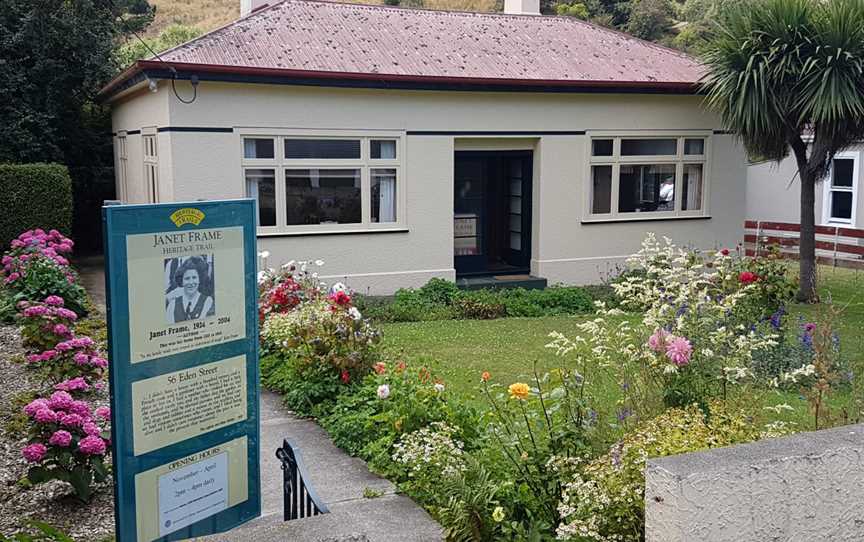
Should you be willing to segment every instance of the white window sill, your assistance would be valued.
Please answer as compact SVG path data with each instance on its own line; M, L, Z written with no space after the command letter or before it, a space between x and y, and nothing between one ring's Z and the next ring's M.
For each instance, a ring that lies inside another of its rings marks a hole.
M668 216L653 217L645 216L634 216L602 218L590 218L584 219L580 222L587 225L592 224L617 223L637 222L656 221L696 220L707 220L713 218L709 215L694 215Z
M265 232L257 231L257 238L276 237L295 237L306 236L329 235L346 235L369 234L400 233L409 233L409 228L402 226L393 226L395 227L382 228L342 229L333 230L319 229L300 231L289 231L277 232L269 231Z

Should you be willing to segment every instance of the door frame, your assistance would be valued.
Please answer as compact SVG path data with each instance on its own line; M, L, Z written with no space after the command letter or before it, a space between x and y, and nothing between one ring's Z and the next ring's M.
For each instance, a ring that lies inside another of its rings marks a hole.
M501 167L499 181L506 179L505 169L508 158L521 158L523 162L521 243L522 247L519 265L507 270L491 271L488 267L488 229L493 226L485 212L489 202L490 192L487 188L491 181L488 162L483 164L483 192L484 204L481 235L483 250L482 255L457 256L454 249L454 266L457 277L465 276L521 274L529 273L532 247L533 191L533 150L454 150L454 214L455 216L456 164L460 157L491 160L497 158ZM506 246L499 248L511 258L515 257L509 247L509 227L506 232ZM508 219L504 221L509 224L510 209L509 201L499 209Z

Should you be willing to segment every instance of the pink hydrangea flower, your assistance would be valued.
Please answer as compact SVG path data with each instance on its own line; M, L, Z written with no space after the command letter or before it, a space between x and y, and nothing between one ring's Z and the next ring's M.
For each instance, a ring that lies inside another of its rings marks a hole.
M44 301L46 304L57 307L63 307L65 303L63 298L56 295L52 295L47 297Z
M24 407L24 412L29 416L34 416L38 410L43 409L47 409L49 406L48 401L42 398L40 398L32 401Z
M39 423L47 424L57 422L59 416L57 412L49 408L45 407L40 409L35 412L34 419Z
M87 422L83 424L82 429L85 434L92 436L98 436L101 434L102 430L98 425L92 422Z
M63 415L60 419L60 424L67 427L77 427L82 425L83 421L82 417L79 415L74 413Z
M53 331L55 335L64 336L68 335L69 331L68 327L66 325L62 324L55 324L53 328Z
M63 430L58 430L53 433L49 440L49 444L62 447L67 447L71 444L72 436L70 432Z
M65 308L58 308L54 313L62 318L73 321L77 320L77 315L75 312Z
M83 453L89 455L103 455L107 449L105 441L101 438L93 435L89 435L78 442L78 449Z
M662 328L658 328L648 339L648 345L651 350L658 353L662 353L666 351L667 343L671 336L669 332Z
M109 407L105 406L101 406L96 408L94 413L97 418L103 420L109 420L111 412Z
M81 365L87 365L90 361L90 356L81 352L77 352L73 358L76 364Z
M108 360L100 357L95 356L90 359L90 365L95 367L104 368L108 366Z
M47 449L45 445L40 443L35 443L29 445L22 449L22 454L27 461L31 463L37 463L41 461L47 452Z
M91 407L87 401L77 400L72 402L68 409L72 413L77 414L83 418L89 416L91 412Z
M55 390L70 392L75 391L88 391L91 387L83 377L78 377L58 383L54 387Z
M57 410L68 410L72 405L74 400L70 394L66 391L56 391L51 396L49 403L50 408Z
M692 350L692 345L685 337L673 337L668 344L666 352L667 357L677 366L681 367L687 365L690 361Z

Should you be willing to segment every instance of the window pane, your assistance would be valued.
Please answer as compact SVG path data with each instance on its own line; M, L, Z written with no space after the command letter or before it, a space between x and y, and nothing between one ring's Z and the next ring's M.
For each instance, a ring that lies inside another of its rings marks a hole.
M684 155L700 155L704 154L704 139L685 139L684 150Z
M592 208L592 214L605 214L611 212L612 165L604 165L602 166L595 166L592 168L593 172Z
M372 159L396 159L396 140L372 140L371 143L370 155Z
M293 169L285 171L287 225L355 223L361 222L361 175L359 169L319 169Z
M360 140L318 139L285 139L285 159L359 159L361 155L360 146Z
M834 218L847 220L851 220L852 216L852 202L853 196L852 192L840 191L832 191L831 196L831 217Z
M592 141L592 156L613 156L613 139L596 139Z
M256 200L257 211L257 226L276 226L275 172L273 169L247 169L245 172L246 196Z
M621 142L621 156L667 155L677 155L677 139L623 139Z
M682 195L682 210L697 210L701 209L703 186L703 164L684 164L684 173Z
M839 187L853 187L853 173L854 159L833 159L833 166L832 185Z
M620 169L619 202L619 212L641 212L674 211L674 203L675 166L671 164L637 165L621 164Z
M244 138L244 158L251 159L271 159L275 157L274 148L274 143L273 139L267 138Z
M373 223L380 222L394 222L397 220L396 205L396 169L371 169L371 220Z

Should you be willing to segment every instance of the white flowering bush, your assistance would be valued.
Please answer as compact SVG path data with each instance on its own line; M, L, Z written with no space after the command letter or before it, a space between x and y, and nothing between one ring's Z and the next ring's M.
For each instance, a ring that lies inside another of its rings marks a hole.
M464 444L455 437L460 431L445 422L433 422L428 426L402 436L399 441L394 445L392 459L397 463L405 466L409 477L414 478L425 478L431 480L439 480L441 476L451 477L459 473L465 468L464 449Z
M579 325L580 334L572 340L555 333L549 346L562 356L575 351L580 355L590 356L602 366L612 367L618 375L621 384L630 394L641 393L627 408L636 410L645 399L646 386L660 384L666 406L685 406L695 402L704 406L710 399L722 395L728 383L741 383L752 380L753 353L777 345L777 331L770 321L759 321L753 298L760 298L758 287L746 275L743 282L736 277L737 271L735 260L727 251L719 251L709 260L694 252L678 248L668 239L662 244L650 233L639 252L627 261L632 271L613 285L623 307L643 311L641 319L635 322L624 318L621 311L607 309L599 303L597 318Z

